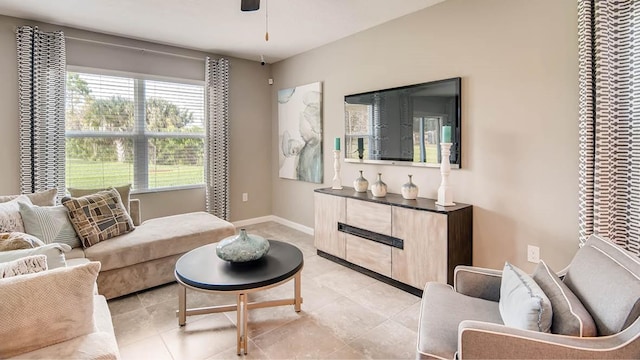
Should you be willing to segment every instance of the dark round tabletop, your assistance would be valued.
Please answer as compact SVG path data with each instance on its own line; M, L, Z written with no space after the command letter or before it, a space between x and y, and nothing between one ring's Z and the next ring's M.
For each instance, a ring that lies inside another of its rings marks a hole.
M222 260L216 254L216 243L199 247L185 254L177 260L175 271L176 278L184 284L201 289L220 291L233 291L253 289L275 284L296 274L303 267L303 256L301 251L296 247L290 244L274 240L269 240L270 248L267 254L258 260L240 263L234 263Z

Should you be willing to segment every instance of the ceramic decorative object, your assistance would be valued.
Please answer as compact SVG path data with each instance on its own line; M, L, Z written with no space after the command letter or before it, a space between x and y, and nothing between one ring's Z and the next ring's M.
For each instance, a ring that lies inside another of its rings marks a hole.
M382 197L386 196L387 192L387 185L382 181L381 177L381 173L378 173L378 177L376 182L373 183L371 187L371 191L374 197Z
M269 251L270 245L267 239L260 236L247 234L246 229L241 229L238 235L228 237L220 241L216 247L216 255L223 260L233 262L245 262L259 259Z
M419 190L417 186L412 182L412 175L408 175L410 181L402 185L401 190L402 197L405 199L412 200L416 199L418 195Z
M363 171L359 169L360 175L358 178L354 180L353 184L356 192L367 192L369 184L368 180L367 179L363 177Z

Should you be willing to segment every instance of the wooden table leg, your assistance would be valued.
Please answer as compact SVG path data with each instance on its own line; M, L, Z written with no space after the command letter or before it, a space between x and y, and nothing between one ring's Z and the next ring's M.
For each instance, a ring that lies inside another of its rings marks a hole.
M178 314L178 318L179 326L184 326L186 322L186 287L182 285L181 284L178 288L179 305Z
M237 314L237 355L241 355L241 344L243 339L242 338L242 313L241 315L242 309L241 305L242 299L242 295L238 293L237 298L237 306L236 310Z
M301 294L301 273L300 271L295 275L294 282L294 294L295 298L294 301L294 309L297 313L301 311L301 305L302 301Z
M243 307L242 311L243 315L243 344L244 354L247 355L248 351L248 331L247 327L248 317L248 299L247 294L242 294L243 302Z

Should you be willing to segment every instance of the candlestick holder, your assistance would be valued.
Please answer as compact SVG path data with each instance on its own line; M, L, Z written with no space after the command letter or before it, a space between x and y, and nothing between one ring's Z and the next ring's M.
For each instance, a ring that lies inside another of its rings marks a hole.
M341 185L340 164L340 150L334 150L334 176L332 182L332 189L343 189L342 185Z
M438 198L435 205L446 206L452 206L456 204L453 201L453 194L452 190L449 185L449 177L451 169L450 164L450 149L453 143L440 143L441 149L441 161L440 165L441 179L441 184L438 190Z

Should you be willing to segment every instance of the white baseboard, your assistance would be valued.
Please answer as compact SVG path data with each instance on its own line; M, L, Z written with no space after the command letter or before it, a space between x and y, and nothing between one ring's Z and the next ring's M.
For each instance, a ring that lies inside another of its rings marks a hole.
M314 229L310 227L276 216L272 215L267 215L269 216L265 216L248 219L236 221L232 224L236 227L241 227L261 223L271 221L284 225L307 234L312 235L314 234Z

